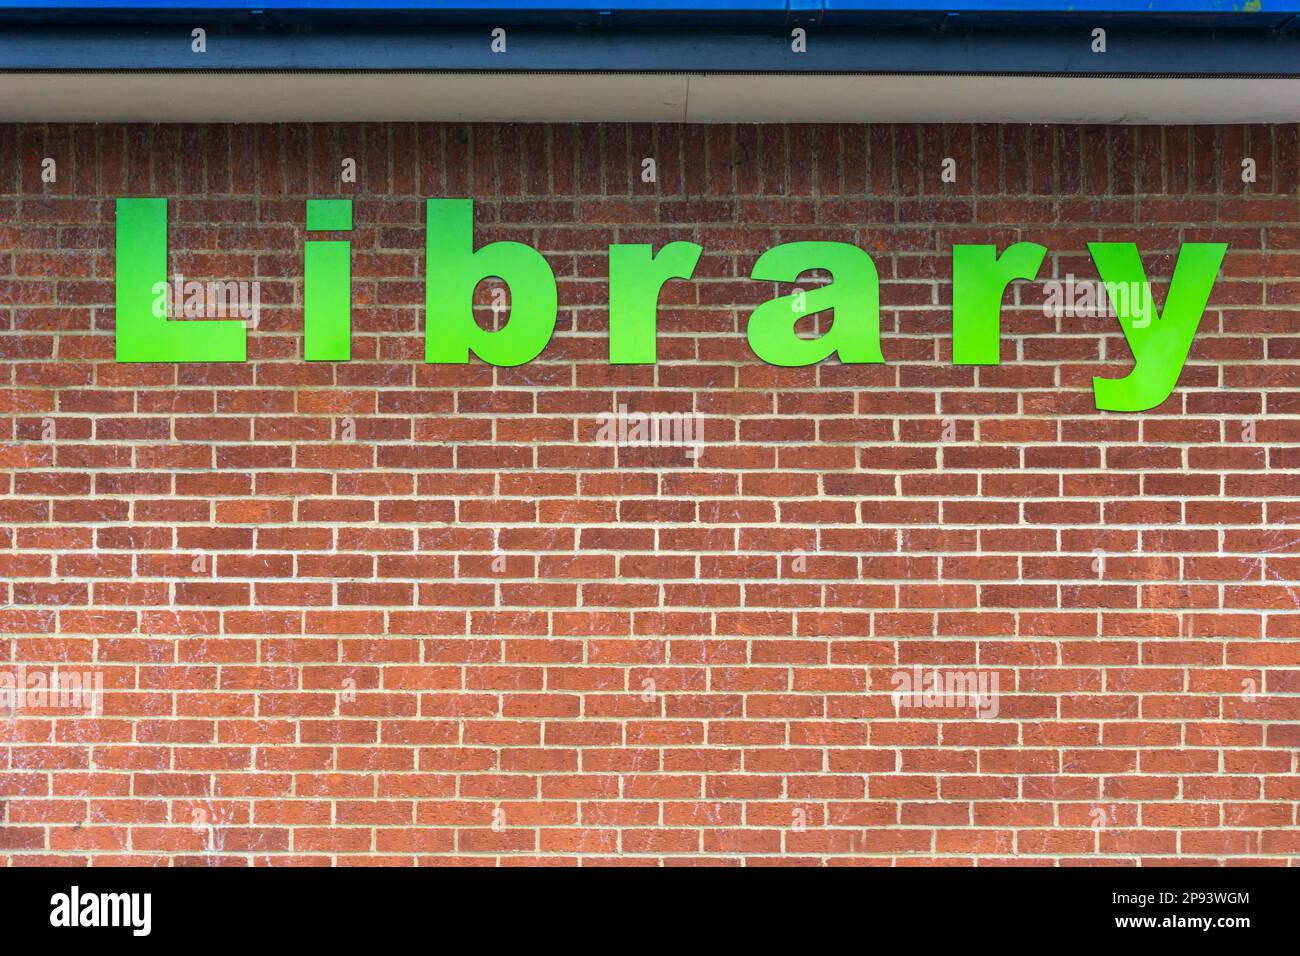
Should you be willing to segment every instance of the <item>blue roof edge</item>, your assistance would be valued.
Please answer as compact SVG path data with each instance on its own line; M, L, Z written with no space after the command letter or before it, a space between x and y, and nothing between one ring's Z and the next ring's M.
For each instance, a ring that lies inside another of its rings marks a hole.
M265 0L195 0L179 3L162 0L0 0L0 14L30 15L47 21L92 16L100 20L142 14L157 16L214 15L253 16L271 14L309 20L316 17L347 16L383 18L401 14L462 19L510 16L527 18L554 25L623 16L662 19L712 17L768 19L811 16L826 22L884 16L927 16L1071 17L1105 15L1189 18L1188 22L1207 17L1258 23L1300 15L1300 0L480 0L471 3L454 0Z

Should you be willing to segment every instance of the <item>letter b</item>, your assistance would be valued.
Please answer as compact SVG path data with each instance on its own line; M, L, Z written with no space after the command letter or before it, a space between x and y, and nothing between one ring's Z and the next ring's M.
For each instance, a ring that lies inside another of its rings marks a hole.
M491 243L476 251L473 247L473 199L440 200L432 199L427 202L426 328L425 359L427 363L468 364L470 351L489 364L497 366L517 366L531 361L544 349L553 334L557 316L557 289L553 271L540 253L523 243L502 241ZM479 283L491 276L502 278L511 289L511 307L508 321L498 331L485 331L474 321L473 296Z

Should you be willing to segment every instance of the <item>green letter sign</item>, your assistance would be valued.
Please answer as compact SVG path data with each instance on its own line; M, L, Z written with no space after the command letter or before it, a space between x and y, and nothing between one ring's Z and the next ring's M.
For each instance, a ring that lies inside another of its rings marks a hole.
M1116 304L1117 317L1135 360L1134 370L1122 380L1094 378L1094 390L1097 409L1134 412L1151 409L1163 403L1173 391L1184 365L1227 248L1226 243L1187 243L1180 251L1166 299L1163 317L1156 311L1136 245L1132 243L1088 243L1111 302ZM1141 289L1140 294L1123 294L1125 290Z
M832 282L807 292L778 297L760 305L750 316L747 333L751 348L761 360L777 366L802 366L814 364L837 352L843 363L884 363L879 340L879 293L877 269L867 252L847 243L806 241L783 244L770 249L757 260L752 271L753 279L795 281L803 272L822 268L832 273ZM818 339L801 339L793 331L799 318L829 309L833 311L831 328Z
M116 205L116 360L120 362L241 362L246 360L246 332L242 320L168 320L165 310L154 308L157 302L164 301L167 284L167 200L163 198L118 198Z
M494 242L476 251L473 247L473 200L433 200L427 202L426 309L426 363L467 364L470 351L494 366L517 366L533 360L545 347L553 333L557 317L558 299L555 278L546 260L528 245L516 242ZM473 295L479 283L490 275L502 278L511 289L511 312L505 325L498 331L486 332L477 325L473 312Z
M1021 242L1010 246L999 258L993 245L955 245L953 249L953 363L959 365L1000 365L1000 319L1002 300L1007 286L1015 279L1033 280L1048 250L1040 244Z
M545 257L524 242L499 241L474 249L474 205L471 199L427 200L425 320L425 361L430 363L467 364L471 354L494 366L518 366L537 358L551 339L558 318L557 282ZM844 242L796 241L772 247L757 259L750 274L756 281L793 282L808 271L830 272L830 281L763 302L751 313L745 334L754 353L766 363L786 367L810 366L834 355L844 364L881 363L878 272L868 252ZM1226 243L1187 243L1179 253L1162 315L1156 310L1138 250L1134 243L1088 243L1108 299L1135 360L1133 370L1122 379L1093 378L1096 408L1111 411L1139 412L1163 404L1176 386L1227 249ZM204 284L175 282L174 297L167 281L167 199L121 198L117 200L116 267L116 357L118 362L238 362L246 359L245 326L241 320L201 320ZM1016 242L999 255L994 244L956 244L953 248L952 362L956 365L999 365L1002 301L1010 282L1036 279L1048 250L1038 243ZM666 281L692 279L703 250L698 243L674 240L655 253L651 244L612 244L609 248L609 363L650 365L657 360L657 308ZM307 241L304 256L304 355L307 360L347 361L351 354L350 242L339 238ZM488 277L500 277L510 292L509 314L498 330L484 330L474 318L474 295ZM352 200L307 200L307 230L347 232L352 229ZM799 319L830 311L830 325L816 338L796 334ZM216 316L225 315L226 291L238 283L206 283L207 296L218 295ZM176 320L181 294L194 286L194 312L187 296L182 320Z

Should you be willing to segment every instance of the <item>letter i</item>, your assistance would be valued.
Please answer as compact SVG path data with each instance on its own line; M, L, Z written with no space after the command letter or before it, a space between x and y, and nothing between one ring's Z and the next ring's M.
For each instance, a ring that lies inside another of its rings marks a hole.
M350 359L350 303L351 299L350 240L308 240L305 245L304 270L304 358L310 361L345 361ZM352 200L307 200L307 229L313 231L352 231Z

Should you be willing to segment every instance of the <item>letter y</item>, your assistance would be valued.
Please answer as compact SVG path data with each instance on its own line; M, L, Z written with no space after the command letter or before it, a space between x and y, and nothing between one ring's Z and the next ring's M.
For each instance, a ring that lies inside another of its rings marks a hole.
M1181 248L1166 299L1163 315L1157 313L1136 243L1100 243L1089 243L1089 250L1115 309L1123 332L1136 362L1130 374L1120 379L1093 378L1096 407L1101 410L1137 412L1157 407L1169 397L1178 381L1227 248L1227 243L1186 243ZM1126 284L1128 289L1141 289L1138 295L1117 295L1117 288Z

